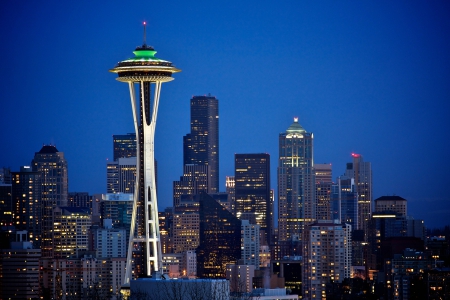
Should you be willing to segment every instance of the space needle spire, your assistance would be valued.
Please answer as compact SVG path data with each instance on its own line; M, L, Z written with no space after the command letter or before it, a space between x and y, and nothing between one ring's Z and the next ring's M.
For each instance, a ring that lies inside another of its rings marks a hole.
M117 81L128 83L135 130L137 138L137 162L136 183L133 203L133 207L127 258L126 272L123 285L130 285L133 250L140 250L143 266L136 262L135 273L145 276L151 276L152 272L162 274L162 258L158 217L158 208L155 175L154 142L156 123L162 83L173 81L172 74L181 71L173 66L171 62L154 57L156 53L153 47L146 45L146 22L143 22L144 30L143 45L136 48L134 52L135 57L121 61L113 68L108 71L118 74ZM136 268L143 268L137 272Z

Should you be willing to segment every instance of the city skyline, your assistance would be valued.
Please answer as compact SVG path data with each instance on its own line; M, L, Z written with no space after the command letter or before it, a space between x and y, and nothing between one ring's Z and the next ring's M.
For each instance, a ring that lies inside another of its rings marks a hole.
M225 175L233 175L234 153L267 153L278 158L277 138L297 116L300 124L314 134L314 163L332 163L334 180L344 172L351 153L359 153L373 166L373 198L396 194L407 200L409 213L417 219L424 219L427 227L444 226L450 209L448 198L442 188L450 178L447 170L450 164L445 155L450 142L446 138L450 123L446 116L450 76L449 3L334 3L320 4L285 2L280 4L232 1L217 8L211 3L186 4L178 1L174 10L173 4L134 2L143 9L135 11L135 5L65 4L56 2L19 4L8 2L0 13L1 35L8 46L1 49L5 74L1 83L2 99L1 138L5 145L0 152L0 167L10 167L15 173L24 165L30 165L34 154L45 144L52 144L65 153L69 175L69 192L105 193L107 159L113 161L112 136L133 132L128 94L124 87L116 83L107 71L113 63L130 57L130 49L142 43L142 21L149 21L147 42L158 50L157 56L170 58L183 71L169 87L163 86L158 125L156 129L156 158L158 162L158 189L161 210L172 203L172 183L183 171L182 138L189 129L189 101L193 95L214 95L220 102L220 191L225 191ZM271 187L276 190L276 159L271 160Z

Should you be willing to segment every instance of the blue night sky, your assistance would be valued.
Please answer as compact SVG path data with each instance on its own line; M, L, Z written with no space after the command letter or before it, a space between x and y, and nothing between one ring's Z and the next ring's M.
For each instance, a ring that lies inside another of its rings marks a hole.
M278 135L287 129L296 115L306 130L314 133L314 154L316 163L333 163L333 178L343 173L352 152L361 153L373 168L373 198L395 194L408 200L409 215L424 220L429 228L449 224L450 198L445 186L450 183L449 137L450 63L450 1L444 1L105 1L6 1L0 5L1 68L0 95L0 165L16 171L23 165L29 165L35 153L45 144L53 144L65 155L69 165L69 191L104 193L106 189L106 160L112 158L112 134L125 134L134 130L127 85L116 81L116 75L108 72L119 61L131 57L135 47L142 44L142 21L148 21L147 43L155 47L158 57L172 62L183 72L175 74L173 82L163 84L156 133L160 209L172 204L172 182L182 174L182 136L189 132L189 101L192 95L212 94L219 99L220 129L220 178L224 192L225 175L234 175L234 153L270 153L272 188L276 189L276 172L278 152Z

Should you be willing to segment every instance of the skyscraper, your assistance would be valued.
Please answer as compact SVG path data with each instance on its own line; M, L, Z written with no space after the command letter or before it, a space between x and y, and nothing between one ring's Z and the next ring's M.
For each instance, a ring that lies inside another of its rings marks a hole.
M235 154L235 212L237 217L242 220L249 220L250 224L260 225L261 229L264 233L261 240L261 244L270 244L273 228L273 219L272 202L270 183L270 155L266 153L258 154Z
M315 195L317 204L316 215L317 220L332 220L331 213L331 197L332 177L332 173L331 164L314 164L315 178Z
M351 178L354 178L354 182L356 189L358 197L358 230L364 230L366 238L367 240L368 230L368 224L370 220L372 211L372 177L371 162L364 162L362 155L358 154L352 153L353 161L352 163L347 163L347 166L345 175Z
M303 241L304 241L303 260L302 279L303 299L327 299L326 290L326 284L332 282L341 283L346 278L350 278L351 256L352 251L351 244L351 225L336 223L324 220L319 220L305 227Z
M339 176L336 183L332 187L332 196L331 194L332 202L332 219L347 223L351 225L353 230L357 230L358 220L358 209L357 194L354 179L346 176Z
M129 157L125 158L119 158L112 162L107 162L107 193L134 193L136 180L136 174L137 162L136 157Z
M205 165L196 165L191 164L187 165L184 165L184 169L183 176L181 176L179 181L173 181L173 206L177 207L180 202L181 195L195 195L199 194L203 192L208 193L210 192L209 185L210 187L209 180L210 180L208 171L210 168Z
M191 126L191 132L183 137L183 159L184 165L190 164L203 165L209 166L210 185L210 192L215 193L219 192L219 126L218 99L213 96L210 95L206 96L195 96L190 100Z
M42 233L41 243L42 257L51 257L53 253L53 226L54 222L53 217L53 211L55 207L68 205L68 167L67 162L64 157L64 153L58 151L56 147L51 145L44 145L39 152L36 152L31 164L34 172L41 172L41 192L42 214Z
M200 243L197 249L197 276L200 278L225 278L226 272L226 265L235 263L240 259L241 253L241 221L232 215L228 210L207 194L203 193L195 198L199 198L200 232Z
M294 122L290 126L284 133L280 133L279 138L278 182L279 218L279 242L291 240L301 240L303 231L305 226L316 219L316 206L313 161L313 134L305 130L298 122L298 118L294 118Z
M136 134L134 133L129 133L125 135L113 135L113 155L114 161L118 160L120 158L136 157L137 155L137 151Z
M42 215L41 198L41 191L42 187L41 180L41 172L33 172L29 166L22 166L20 172L12 172L12 193L13 203L15 203L15 210L14 215L15 217L14 224L17 230L26 230L28 235L28 240L33 244L35 248L40 248L41 238Z
M118 74L117 80L128 83L130 94L135 131L137 138L137 179L132 216L132 225L130 231L130 240L128 249L126 274L123 285L128 285L131 278L131 265L133 253L134 243L139 243L141 251L138 257L141 263L137 262L135 272L137 276L144 275L151 276L152 270L159 273L162 266L162 257L159 232L158 217L158 208L156 188L156 178L154 155L154 139L159 102L162 83L172 81L172 74L181 71L173 66L172 63L155 57L156 52L153 47L146 45L144 33L144 44L134 50L135 57L120 62L110 71ZM139 97L137 100L135 84L139 86ZM135 236L135 220L137 220L137 236ZM151 87L155 88L153 98L151 94Z

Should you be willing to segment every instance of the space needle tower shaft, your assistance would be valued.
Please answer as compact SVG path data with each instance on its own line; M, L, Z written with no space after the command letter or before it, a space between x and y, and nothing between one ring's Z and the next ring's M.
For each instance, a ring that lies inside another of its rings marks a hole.
M143 258L144 275L151 276L152 270L157 273L162 273L162 258L158 217L158 209L155 174L154 141L160 94L162 83L173 80L172 74L181 71L173 66L171 62L156 58L156 52L153 47L146 45L145 38L145 21L144 24L144 44L134 50L135 57L120 62L109 72L118 73L118 81L128 83L133 117L137 140L137 163L136 182L133 203L133 207L124 284L130 284L133 255L136 244ZM139 96L135 95L138 86ZM153 98L150 94L153 89Z

